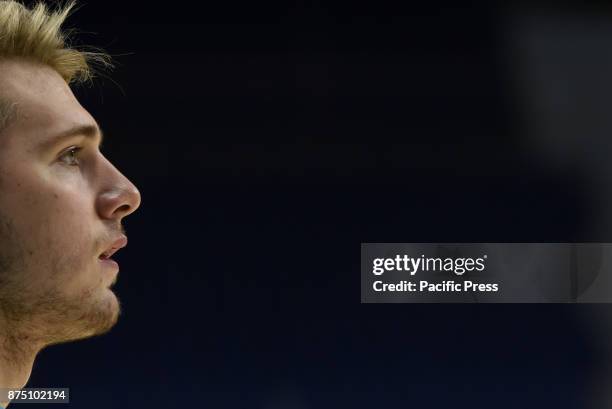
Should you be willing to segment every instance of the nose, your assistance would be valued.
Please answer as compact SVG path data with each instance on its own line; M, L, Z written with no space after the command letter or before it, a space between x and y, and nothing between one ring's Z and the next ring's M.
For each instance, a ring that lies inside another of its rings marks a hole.
M140 206L141 200L141 196L139 191L133 183L120 172L105 158L108 171L104 176L104 188L98 193L96 204L97 210L101 218L106 219L114 219L119 221L134 212Z

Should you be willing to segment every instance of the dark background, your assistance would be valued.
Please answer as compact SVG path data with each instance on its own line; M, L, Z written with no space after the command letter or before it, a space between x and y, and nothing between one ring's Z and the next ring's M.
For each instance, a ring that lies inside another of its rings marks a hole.
M85 2L66 25L77 28L76 43L98 46L114 55L117 68L100 76L94 85L74 90L85 107L97 118L108 138L102 152L142 190L142 207L124 221L131 244L116 257L122 266L116 289L124 310L118 326L103 337L48 348L37 358L29 387L70 387L72 408L251 408L271 409L376 408L515 408L520 407L603 408L608 370L607 306L563 305L361 305L359 299L359 256L361 242L540 242L610 241L597 211L604 209L600 179L573 156L574 146L544 126L561 118L556 105L537 100L537 87L560 72L571 73L551 86L593 79L596 90L607 78L587 75L599 63L591 61L576 72L565 68L581 58L566 52L567 39L612 17L611 9L592 3L587 6L445 2L168 2ZM526 15L536 29L550 16L561 20L544 45L531 37L522 20ZM537 64L521 44L522 38L562 59L541 64L543 76L530 75ZM608 101L587 96L573 105L571 94L560 97L568 114L578 105L588 114ZM550 146L565 146L559 160L545 160ZM612 38L605 37L588 55L599 55ZM574 31L563 31L567 21L588 22ZM596 150L604 163L607 156L605 136ZM582 147L591 146L588 137L578 130ZM531 143L548 132L553 142Z

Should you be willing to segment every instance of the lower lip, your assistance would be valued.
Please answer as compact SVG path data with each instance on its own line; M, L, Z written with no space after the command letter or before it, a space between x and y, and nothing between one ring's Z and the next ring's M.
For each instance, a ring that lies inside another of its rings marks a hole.
M111 259L99 259L100 263L106 267L111 268L117 270L119 269L119 267L118 263Z

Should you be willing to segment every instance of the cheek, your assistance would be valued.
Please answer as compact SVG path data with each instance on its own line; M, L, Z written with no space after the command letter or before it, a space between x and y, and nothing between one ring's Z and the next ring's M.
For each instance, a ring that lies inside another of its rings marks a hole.
M19 248L25 258L26 270L36 274L38 279L65 274L75 277L95 259L95 242L94 231L95 209L93 200L85 180L78 173L60 174L51 174L35 167L21 168L16 163L14 168L6 168L7 173L0 186L0 212L6 214L14 226L16 238L15 249Z
M94 240L90 223L91 215L83 196L74 195L67 197L64 192L49 192L45 195L41 195L31 200L25 200L23 210L15 221L17 225L21 225L21 235L24 239L25 254L30 259L33 269L38 270L40 274L50 277L66 274L77 277L78 273L85 268L87 262L91 263L94 250Z
M92 279L92 268L95 264L94 239L86 224L74 217L70 218L66 217L67 213L62 212L49 220L36 232L38 239L29 247L31 270L37 280L43 288L55 289L67 294L80 293L83 288L88 288Z
M76 259L80 254L81 258L86 253L90 253L93 246L93 240L90 221L91 214L87 210L86 205L81 198L75 198L69 201L57 199L45 209L40 210L39 227L36 233L41 240L39 242L39 251L52 253L59 261L71 258Z

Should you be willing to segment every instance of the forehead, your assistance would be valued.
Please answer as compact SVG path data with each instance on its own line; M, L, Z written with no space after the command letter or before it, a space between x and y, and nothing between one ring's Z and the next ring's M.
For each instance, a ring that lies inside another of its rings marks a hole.
M95 125L95 121L91 116L79 103L70 88L59 74L49 66L25 60L11 59L4 60L0 58L0 98L5 99L16 105L17 111L16 115L6 130L7 138L19 138L21 143L28 142L34 143L47 135L61 132L75 125Z

